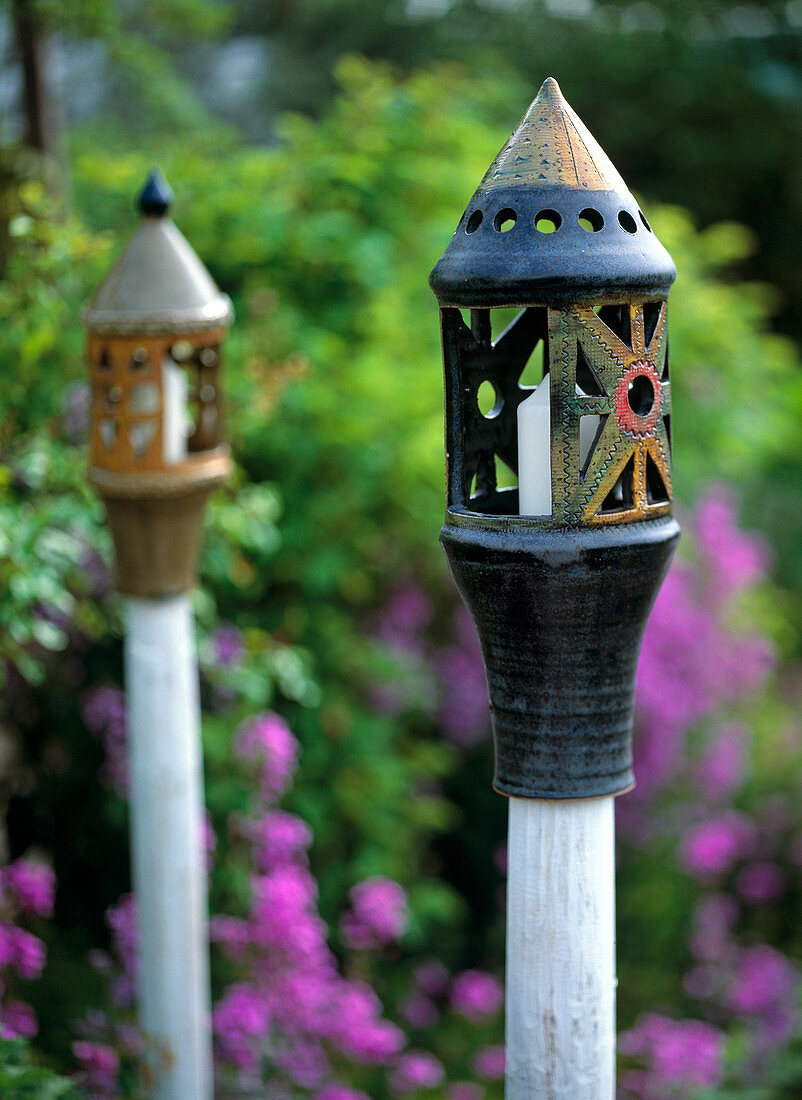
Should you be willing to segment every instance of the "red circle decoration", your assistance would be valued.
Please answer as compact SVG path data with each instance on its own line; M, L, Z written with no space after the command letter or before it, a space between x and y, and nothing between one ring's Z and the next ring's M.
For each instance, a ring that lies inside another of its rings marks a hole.
M642 437L653 434L659 416L661 391L660 381L654 366L644 359L633 363L625 370L614 392L613 405L616 421L621 430L633 436ZM638 377L645 377L654 389L654 402L647 415L640 415L633 410L629 403L630 387Z

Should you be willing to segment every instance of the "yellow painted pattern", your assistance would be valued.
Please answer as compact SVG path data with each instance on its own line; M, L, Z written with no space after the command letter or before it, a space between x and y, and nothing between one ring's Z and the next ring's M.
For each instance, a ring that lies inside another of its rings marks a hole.
M549 78L544 83L537 97L491 166L483 181L484 188L519 186L542 186L553 184L588 190L626 191L626 185L608 157L564 98L555 79Z

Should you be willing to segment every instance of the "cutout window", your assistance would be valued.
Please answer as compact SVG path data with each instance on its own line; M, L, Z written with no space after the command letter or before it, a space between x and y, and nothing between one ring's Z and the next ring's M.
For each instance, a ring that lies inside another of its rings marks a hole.
M618 221L620 225L627 233L632 234L637 233L637 224L634 218L629 212L623 210L618 213Z
M488 380L484 380L479 386L477 392L477 405L482 416L487 419L495 419L500 413L503 407L503 398L497 392L496 388L493 383Z
M607 421L607 414L587 414L580 416L579 424L579 481L583 483L597 446Z
M648 348L652 340L660 314L662 302L646 302L643 306L645 344Z
M541 339L535 343L517 383L523 388L532 389L537 387L545 376L547 363L546 348L545 340Z
M633 508L634 453L626 464L615 484L605 498L597 513L601 515L627 511Z
M621 305L605 305L598 312L599 318L631 349L631 334L630 311L628 304Z
M650 453L647 453L646 460L646 484L647 502L654 505L668 503L670 499L668 491L662 476Z
M576 392L578 396L604 396L605 390L587 358L581 345L577 343L576 370Z

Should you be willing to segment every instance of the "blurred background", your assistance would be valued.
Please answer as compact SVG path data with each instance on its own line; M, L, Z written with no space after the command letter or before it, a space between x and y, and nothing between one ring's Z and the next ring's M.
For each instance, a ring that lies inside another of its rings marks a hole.
M731 3L708 0L89 0L12 0L0 9L0 793L4 866L0 875L0 1090L3 1096L147 1096L131 1009L136 965L135 914L129 897L121 615L101 507L85 485L87 399L80 311L136 224L135 200L149 170L159 164L176 191L173 216L236 307L224 379L237 476L211 505L197 612L204 715L219 1094L357 1100L402 1096L470 1100L501 1098L505 802L490 790L492 762L483 674L470 623L457 601L436 539L444 510L442 392L437 310L426 280L485 169L549 74L632 187L680 271L671 299L675 472L684 544L649 625L639 677L636 742L638 788L618 801L620 1096L769 1099L802 1095L802 1021L798 1013L802 915L802 638L802 360L802 1Z

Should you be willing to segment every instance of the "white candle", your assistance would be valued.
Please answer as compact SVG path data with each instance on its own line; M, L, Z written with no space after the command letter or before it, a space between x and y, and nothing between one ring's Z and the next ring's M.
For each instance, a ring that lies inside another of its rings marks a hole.
M187 457L188 417L187 413L188 395L188 382L185 372L165 357L162 362L163 394L164 405L162 422L163 428L163 454L165 463L172 464L180 462Z
M519 511L520 515L551 516L552 510L551 459L550 402L550 375L548 373L531 395L518 406L517 414L518 436L518 451Z

